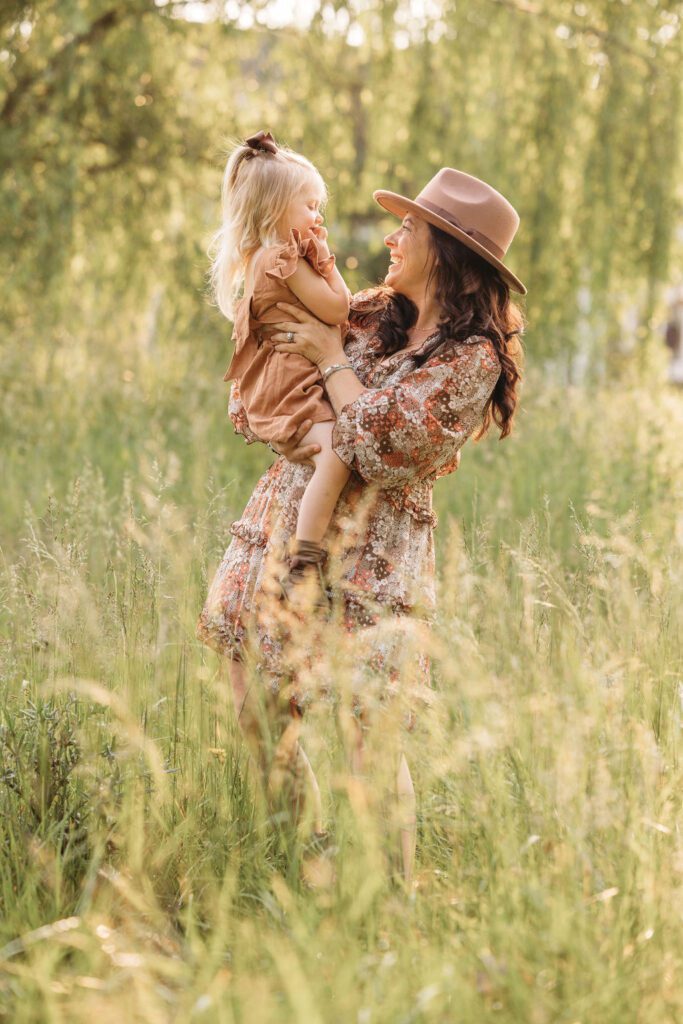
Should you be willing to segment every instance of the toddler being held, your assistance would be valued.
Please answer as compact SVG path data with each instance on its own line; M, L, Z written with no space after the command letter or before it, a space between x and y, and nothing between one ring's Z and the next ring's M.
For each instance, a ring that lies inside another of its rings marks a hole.
M281 301L305 308L326 324L342 324L348 316L350 294L329 250L321 210L328 195L318 170L305 157L275 143L270 133L261 131L233 150L226 164L222 188L222 224L215 236L210 279L219 308L233 323L234 353L224 379L236 381L249 428L265 444L289 443L304 419L313 423L301 444L318 444L321 450L312 456L315 470L304 492L297 520L295 548L283 589L286 596L309 571L319 572L326 556L322 543L335 506L350 473L331 447L335 413L327 400L317 366L298 353L278 352L269 344L266 327L282 320Z

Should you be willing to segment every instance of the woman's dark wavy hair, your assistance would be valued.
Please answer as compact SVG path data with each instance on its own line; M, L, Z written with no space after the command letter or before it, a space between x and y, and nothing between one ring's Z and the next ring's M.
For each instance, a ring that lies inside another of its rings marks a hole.
M501 364L501 373L484 410L482 426L476 436L477 441L486 434L493 420L499 426L501 439L510 434L518 398L517 389L521 381L523 314L510 297L510 288L493 266L454 237L429 224L431 244L434 256L427 286L433 285L435 298L443 310L438 333L416 360L418 365L446 347L475 335L486 336L493 343ZM365 293L357 304L352 304L351 322L360 322L371 314L379 314L377 333L380 354L387 355L403 349L408 343L407 332L416 322L418 309L409 298L384 285Z

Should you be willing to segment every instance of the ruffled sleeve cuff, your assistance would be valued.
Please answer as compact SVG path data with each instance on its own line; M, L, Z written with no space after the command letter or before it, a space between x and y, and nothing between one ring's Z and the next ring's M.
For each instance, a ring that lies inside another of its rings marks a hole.
M284 243L275 251L273 265L265 271L266 276L274 279L285 280L295 272L301 254L300 250L301 242L298 232L292 229L288 241Z
M295 272L300 258L304 258L317 273L324 278L329 278L335 269L335 258L317 238L313 237L303 240L296 229L291 229L288 241L276 249L273 266L265 271L266 276L279 280L286 280Z
M389 399L385 392L370 389L345 405L340 411L333 427L332 448L349 470L354 471L368 483L377 483L384 487L396 486L417 472L416 461L410 448L391 440L393 420L400 429L393 399ZM404 431L399 431L399 439L403 436Z
M329 278L332 274L334 270L336 261L334 254L330 253L327 245L322 243L315 236L311 236L306 241L299 242L303 249L303 256L314 270L323 278Z

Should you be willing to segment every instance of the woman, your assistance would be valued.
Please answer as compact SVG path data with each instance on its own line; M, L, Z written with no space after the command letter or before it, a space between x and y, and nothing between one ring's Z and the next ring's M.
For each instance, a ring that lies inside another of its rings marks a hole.
M334 451L353 472L335 510L330 549L341 546L341 552L329 569L341 598L344 623L349 632L370 630L388 612L398 617L434 607L434 576L432 488L435 479L457 468L461 446L478 427L480 437L494 420L503 438L510 432L516 404L522 316L510 299L510 288L525 295L526 288L502 262L519 224L519 216L505 198L487 184L458 170L443 168L414 200L383 190L373 193L377 202L403 221L386 239L391 263L383 287L361 293L353 300L347 337L293 307L283 307L283 322L270 340L281 351L298 352L317 364L335 416ZM268 697L273 713L288 700L291 715L277 748L269 781L272 789L286 771L305 773L315 801L315 832L322 831L319 791L312 769L298 740L305 696L282 684L293 675L286 630L272 610L273 567L281 564L295 530L298 506L312 469L307 463L316 446L298 444L311 424L304 422L292 444L277 449L281 456L260 479L240 520L231 526L233 538L213 581L197 627L198 638L230 658L230 678L238 717L267 778L268 764L257 705L246 684L244 656L253 657L269 682ZM405 754L399 753L395 788L402 810L400 845L405 881L410 884L415 852L415 795ZM229 411L237 432L254 441L233 385ZM370 655L375 666L392 670L391 657L380 647ZM360 727L352 767L360 769L364 747ZM428 686L428 665L422 661L423 681ZM360 716L366 711L359 693Z

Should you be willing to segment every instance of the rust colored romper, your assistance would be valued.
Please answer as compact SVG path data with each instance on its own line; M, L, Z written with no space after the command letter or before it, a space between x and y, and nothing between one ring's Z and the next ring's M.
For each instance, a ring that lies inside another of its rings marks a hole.
M282 321L285 314L276 308L276 303L285 302L307 309L290 289L286 280L295 272L300 258L304 258L319 275L328 279L335 267L335 255L325 254L316 238L302 240L297 230L292 228L288 242L259 250L254 257L254 283L251 296L240 299L236 304L233 332L234 354L223 380L237 380L242 402L252 431L263 442L287 442L304 419L309 419L314 423L336 420L333 410L325 397L318 368L301 354L275 351L260 333L262 326Z

